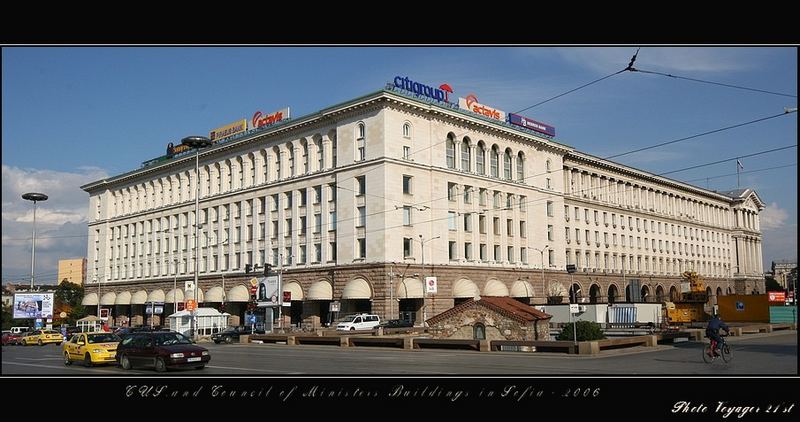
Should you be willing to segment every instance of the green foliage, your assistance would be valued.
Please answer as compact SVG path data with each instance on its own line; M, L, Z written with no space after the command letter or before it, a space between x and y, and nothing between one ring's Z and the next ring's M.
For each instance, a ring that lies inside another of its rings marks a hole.
M76 324L76 321L84 316L84 308L81 304L84 296L84 287L67 281L62 281L57 287L54 294L55 305L54 310L54 315L57 319L61 312L67 312L67 317L62 322L72 326Z
M7 306L3 305L2 308L2 330L9 330L13 325L13 321L12 319L13 315L12 310L12 306Z
M577 326L577 341L587 341L605 339L605 337L602 331L600 324L592 321L578 321L574 324ZM564 326L562 331L557 338L557 340L573 340L573 324L570 323Z
M766 291L784 291L784 288L772 277L765 277L765 287Z

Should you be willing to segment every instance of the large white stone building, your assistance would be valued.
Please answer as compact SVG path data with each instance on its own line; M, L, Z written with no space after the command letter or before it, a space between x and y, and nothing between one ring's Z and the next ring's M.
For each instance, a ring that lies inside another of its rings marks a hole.
M765 205L751 189L721 194L585 154L542 135L443 103L388 88L305 116L230 137L199 153L200 229L197 254L194 249L195 155L191 152L81 187L90 194L87 294L83 304L113 307L112 316L129 316L133 324L145 323L144 303L149 300L173 304L191 296L195 256L199 258L199 298L202 306L219 306L224 301L228 312L242 318L249 298L249 279L244 266L270 264L283 272L283 290L291 292L291 307L282 308L294 324L331 320L330 302L340 302L341 312L372 311L386 318L431 316L476 295L509 296L531 303L544 303L548 297L572 295L583 301L663 300L679 294L682 271L693 270L704 276L711 295L755 292L763 282L758 213ZM437 293L424 294L424 278L437 278ZM577 272L570 277L565 265L576 264Z

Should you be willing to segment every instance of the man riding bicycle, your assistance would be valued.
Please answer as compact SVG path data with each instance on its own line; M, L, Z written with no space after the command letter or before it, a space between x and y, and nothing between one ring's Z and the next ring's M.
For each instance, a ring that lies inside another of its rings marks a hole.
M717 345L723 341L719 334L719 330L723 328L726 332L726 336L730 331L728 325L722 322L719 316L715 314L709 322L706 329L706 337L711 338L711 351L713 351L713 355L709 351L709 355L714 357L719 356Z

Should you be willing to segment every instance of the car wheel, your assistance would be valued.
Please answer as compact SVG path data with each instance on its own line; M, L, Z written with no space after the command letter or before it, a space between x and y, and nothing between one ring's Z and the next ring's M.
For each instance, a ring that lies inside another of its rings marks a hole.
M64 365L68 366L72 363L67 352L65 352L64 355Z
M88 352L85 354L84 361L84 365L87 367L92 367L93 365L90 354Z
M227 336L226 338L225 336L225 343L228 344L232 344L233 340L231 336Z
M40 346L43 346L43 343L41 339L39 339L37 343L39 347Z
M218 340L214 340L215 345L216 344L219 344L221 342Z
M126 370L130 370L132 367L132 366L129 359L126 355L122 355L120 361L121 367Z
M204 369L205 365L201 365L196 367L193 369L200 370Z
M160 372L164 372L167 370L165 361L161 357L157 357L155 363L155 367L156 371Z

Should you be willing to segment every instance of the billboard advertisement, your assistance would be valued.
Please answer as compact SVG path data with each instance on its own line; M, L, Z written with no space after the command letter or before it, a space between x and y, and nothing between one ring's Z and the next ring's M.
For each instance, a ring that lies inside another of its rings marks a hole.
M214 141L247 131L247 119L242 119L238 121L209 131L209 136L210 140Z
M508 113L508 119L509 123L516 125L551 136L555 137L555 129L553 126L543 123L534 120L523 116L512 113Z
M487 106L479 103L477 98L473 93L464 98L459 98L459 107L462 109L467 110L480 115L502 121L506 121L506 114L504 111Z
M13 318L17 319L30 318L53 318L54 293L14 293Z
M260 111L255 112L251 120L251 129L257 128L270 125L281 121L290 118L290 111L289 106L285 108L268 114L266 114Z
M281 290L281 283L280 274L276 274L261 278L260 277L256 298L259 307L281 306L283 297Z

